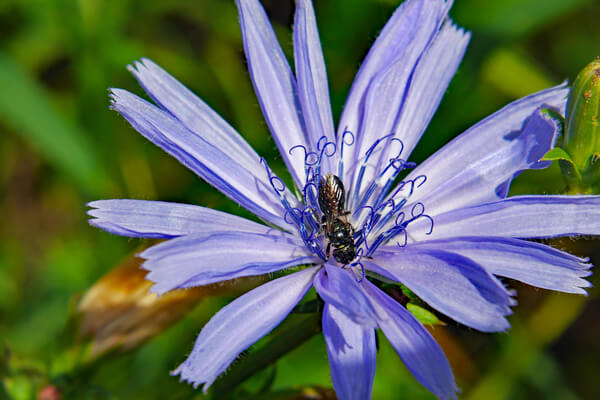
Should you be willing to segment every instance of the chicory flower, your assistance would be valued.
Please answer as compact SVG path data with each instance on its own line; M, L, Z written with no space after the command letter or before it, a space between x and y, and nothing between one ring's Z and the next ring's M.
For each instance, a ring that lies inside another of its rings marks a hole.
M147 58L130 69L156 105L120 89L112 89L112 105L142 134L215 187L264 221L265 225L199 206L136 200L107 200L91 202L91 224L122 236L171 239L141 253L156 293L278 271L303 264L309 267L271 281L243 295L219 311L202 330L188 359L173 373L206 389L243 351L278 325L313 286L325 303L322 325L327 346L333 384L340 399L370 399L375 371L375 330L380 328L418 381L440 399L455 398L457 389L448 361L430 334L410 312L379 287L381 281L402 283L435 309L462 324L484 332L504 331L510 326L506 319L514 300L496 276L513 278L538 287L570 293L585 293L590 263L548 246L522 239L600 233L600 198L593 196L507 196L511 180L522 170L547 166L539 161L552 146L557 127L541 110L541 106L563 112L568 90L563 84L514 102L467 130L419 166L406 161L426 128L462 58L470 36L449 19L450 0L407 0L398 8L380 34L358 72L336 130L331 113L325 67L311 0L297 0L294 30L295 74L290 67L258 0L237 0L249 72L268 126L293 179L296 190L290 190L232 127L185 87ZM334 180L337 176L344 191L333 205L320 200L326 179ZM340 262L332 253L340 249L351 261ZM411 171L400 181L399 173Z

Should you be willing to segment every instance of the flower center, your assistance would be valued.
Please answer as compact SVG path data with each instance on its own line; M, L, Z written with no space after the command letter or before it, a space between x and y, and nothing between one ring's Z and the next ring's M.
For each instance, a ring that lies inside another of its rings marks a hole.
M341 265L360 266L364 273L361 261L363 257L371 257L377 248L394 240L398 246L404 247L408 242L407 227L415 220L424 218L430 221L430 230L425 234L431 234L434 223L433 219L425 213L425 206L420 202L410 202L410 198L414 191L423 185L427 179L424 175L400 181L391 192L392 187L401 171L416 167L415 163L406 162L401 156L404 146L400 140L389 135L377 139L359 160L347 191L342 179L344 172L343 156L344 148L352 147L355 142L353 133L346 129L340 142L337 169L337 175L321 170L324 157L333 158L338 149L335 143L329 142L324 136L318 141L316 151L310 151L303 145L293 146L288 152L304 151L305 184L301 189L301 206L293 207L286 197L286 190L283 181L273 174L263 159L272 187L279 197L285 210L284 220L295 227L308 249L326 262L332 257ZM383 163L381 147L384 142L388 146L395 144L401 146L396 155L385 162L384 168L377 168ZM372 167L380 172L369 182L364 182L366 167ZM379 156L379 164L368 163Z

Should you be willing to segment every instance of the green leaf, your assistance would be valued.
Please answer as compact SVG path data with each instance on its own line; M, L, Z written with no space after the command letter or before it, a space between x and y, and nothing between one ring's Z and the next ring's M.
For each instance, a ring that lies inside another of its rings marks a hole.
M426 325L444 325L444 323L438 319L436 315L429 311L424 308L409 302L406 307L407 307L408 311L412 313L420 322Z
M47 93L24 69L7 55L0 52L0 117L5 120L14 131L19 134L34 147L52 164L74 180L84 189L90 193L99 195L108 187L108 180L96 157L91 144L85 132L66 119L55 110ZM103 96L104 92L97 95Z
M553 148L544 155L541 160L545 161L549 161L562 160L567 161L571 163L573 163L572 159L571 158L567 152L561 148Z

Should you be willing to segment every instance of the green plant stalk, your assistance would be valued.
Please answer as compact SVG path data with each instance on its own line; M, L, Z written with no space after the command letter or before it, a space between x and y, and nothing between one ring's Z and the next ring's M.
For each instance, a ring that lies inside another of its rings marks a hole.
M321 313L314 313L296 325L279 334L263 347L251 353L245 358L234 366L231 370L213 385L210 391L214 399L222 399L244 381L256 373L267 367L284 355L297 347L321 331Z

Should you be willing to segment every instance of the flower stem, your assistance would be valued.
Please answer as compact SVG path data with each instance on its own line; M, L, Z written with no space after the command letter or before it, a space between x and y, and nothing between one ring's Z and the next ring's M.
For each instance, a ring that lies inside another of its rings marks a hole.
M211 389L212 397L216 399L225 398L226 395L237 387L241 383L254 374L265 368L321 331L321 313L315 313L278 335L263 347L251 353L237 364L225 375L214 384Z

